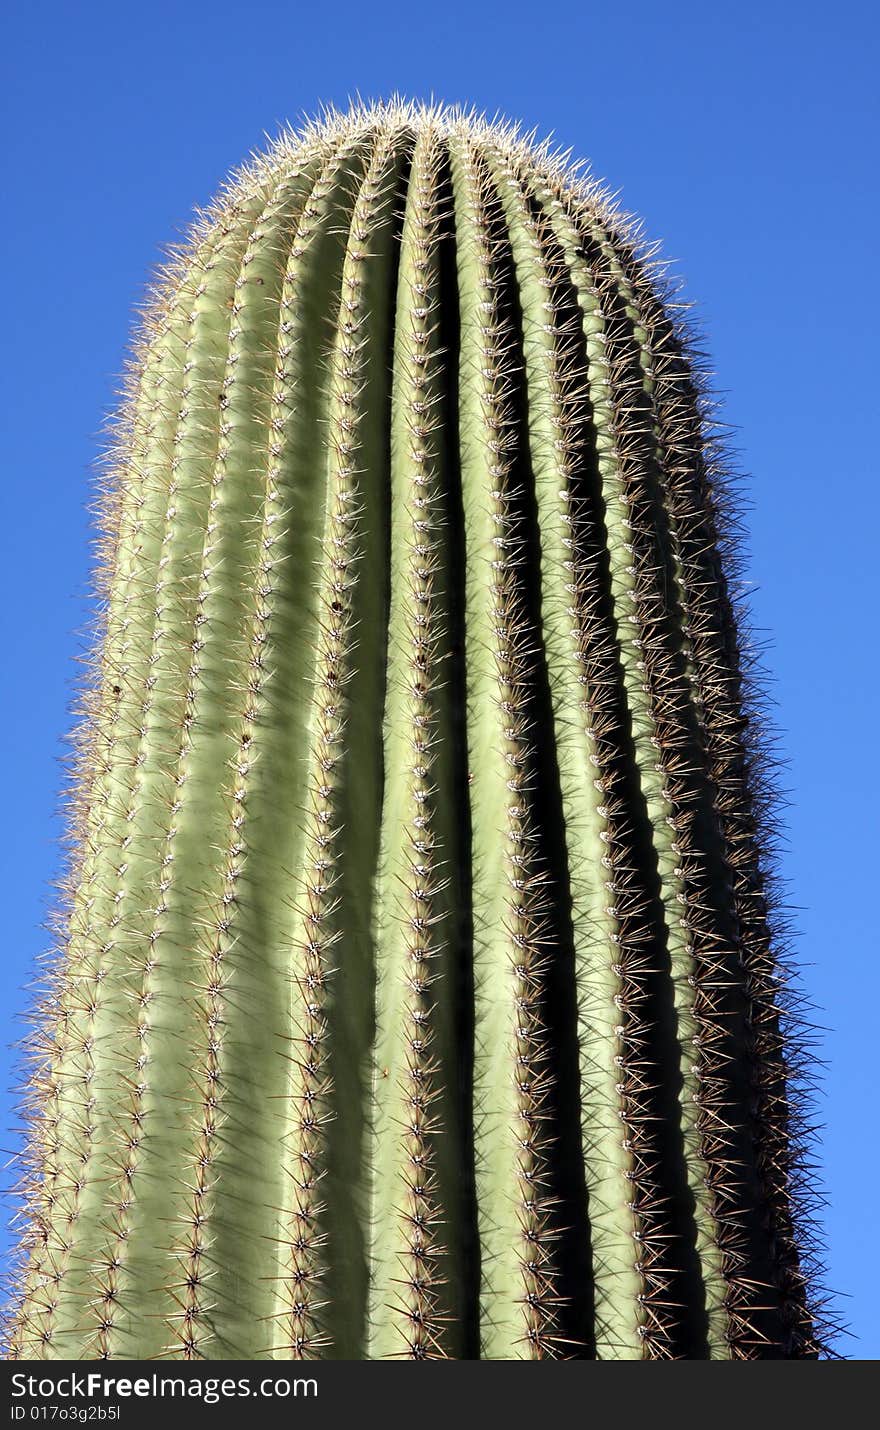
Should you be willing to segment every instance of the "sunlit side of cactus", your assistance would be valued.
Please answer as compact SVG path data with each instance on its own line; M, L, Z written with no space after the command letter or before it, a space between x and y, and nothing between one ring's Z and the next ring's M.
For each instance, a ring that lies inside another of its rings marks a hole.
M236 178L171 265L149 306L114 456L102 572L106 614L79 759L69 919L34 1043L27 1195L29 1227L9 1330L12 1355L39 1358L807 1357L820 1351L796 1216L797 1142L766 886L766 841L723 545L721 487L689 350L632 232L596 188L510 130L455 113L393 104L331 118L277 144Z

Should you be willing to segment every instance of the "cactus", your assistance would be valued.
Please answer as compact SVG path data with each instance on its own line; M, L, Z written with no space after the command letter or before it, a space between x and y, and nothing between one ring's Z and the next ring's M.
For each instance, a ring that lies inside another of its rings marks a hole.
M67 920L32 1044L25 1234L7 1328L11 1355L33 1358L805 1358L822 1352L802 1216L797 1105L768 882L766 818L731 577L723 478L695 357L634 228L564 158L470 114L392 103L329 117L279 141L236 176L170 264L148 303L115 440L103 514L102 629L77 757Z

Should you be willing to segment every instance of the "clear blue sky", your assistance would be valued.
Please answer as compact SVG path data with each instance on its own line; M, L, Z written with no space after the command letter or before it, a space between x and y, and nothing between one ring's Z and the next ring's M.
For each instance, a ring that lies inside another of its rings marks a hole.
M806 989L820 1010L825 1075L820 1156L828 1199L829 1280L854 1336L839 1347L851 1357L880 1355L876 1243L878 1002L876 815L880 799L872 726L877 719L876 604L878 505L876 474L877 264L877 8L854 0L748 0L716 6L697 0L592 5L589 0L465 0L300 5L294 0L151 0L144 4L32 2L6 11L3 92L8 149L3 253L3 597L6 913L0 1013L0 1128L13 1125L8 1089L29 972L46 939L40 927L59 860L56 796L77 636L87 614L88 526L85 512L102 416L111 403L133 309L162 244L181 234L193 205L207 201L227 171L281 123L353 94L434 96L516 116L589 158L675 261L698 308L749 483L754 620L767 637L790 793L784 861Z

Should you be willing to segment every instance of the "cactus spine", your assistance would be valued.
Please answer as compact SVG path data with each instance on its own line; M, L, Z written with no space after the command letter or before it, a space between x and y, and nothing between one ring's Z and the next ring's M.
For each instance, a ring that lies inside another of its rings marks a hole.
M598 190L508 130L455 113L394 104L337 117L280 141L233 182L171 266L148 309L109 481L103 578L106 614L77 772L69 922L34 1046L27 1197L30 1215L9 1334L12 1355L39 1358L806 1357L820 1352L797 1220L797 1148L737 633L719 549L719 499L699 388L683 341L632 235Z

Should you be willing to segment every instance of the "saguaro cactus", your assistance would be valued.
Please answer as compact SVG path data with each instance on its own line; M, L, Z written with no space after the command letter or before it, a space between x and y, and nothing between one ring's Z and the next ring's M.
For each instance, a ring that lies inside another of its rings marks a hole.
M79 757L69 919L34 1043L27 1235L10 1322L11 1353L26 1357L505 1358L805 1357L819 1353L797 1221L796 1130L765 881L766 856L737 634L719 536L720 502L698 380L642 249L598 189L508 129L455 113L394 104L332 118L278 142L233 181L171 264L148 305L108 483L102 575L106 614Z

